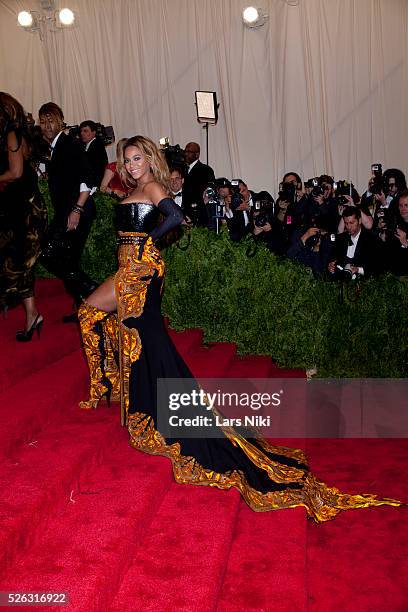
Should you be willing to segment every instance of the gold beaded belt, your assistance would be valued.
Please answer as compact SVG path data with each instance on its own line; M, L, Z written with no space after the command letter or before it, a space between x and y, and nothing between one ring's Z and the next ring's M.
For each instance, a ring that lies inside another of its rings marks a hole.
M119 235L117 238L117 244L118 246L123 245L140 245L147 241L148 236L146 235Z

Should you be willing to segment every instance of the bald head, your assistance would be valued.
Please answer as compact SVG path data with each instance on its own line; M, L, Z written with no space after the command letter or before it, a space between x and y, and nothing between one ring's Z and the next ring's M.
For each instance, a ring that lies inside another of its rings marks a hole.
M199 159L200 153L200 147L199 143L191 142L186 145L184 150L186 163L190 165L191 164L195 161Z

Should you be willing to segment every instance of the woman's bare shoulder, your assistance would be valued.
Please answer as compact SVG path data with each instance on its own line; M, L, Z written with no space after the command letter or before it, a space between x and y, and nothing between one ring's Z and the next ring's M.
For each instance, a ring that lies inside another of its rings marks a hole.
M164 198L168 197L168 194L164 188L158 181L153 181L146 184L143 190L146 198L152 203L156 205Z

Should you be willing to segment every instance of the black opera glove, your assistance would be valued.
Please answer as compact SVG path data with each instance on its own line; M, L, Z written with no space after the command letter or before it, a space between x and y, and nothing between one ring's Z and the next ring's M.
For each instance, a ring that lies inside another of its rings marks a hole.
M173 199L168 197L161 200L158 205L158 208L164 217L163 222L155 228L150 234L150 236L154 242L160 238L173 228L181 224L183 220L183 215L180 207L176 205Z
M163 222L155 228L152 231L140 245L138 255L138 259L141 260L146 242L150 238L154 242L160 238L173 228L181 224L184 218L180 207L176 205L173 199L168 197L163 199L158 203L157 207L164 217Z

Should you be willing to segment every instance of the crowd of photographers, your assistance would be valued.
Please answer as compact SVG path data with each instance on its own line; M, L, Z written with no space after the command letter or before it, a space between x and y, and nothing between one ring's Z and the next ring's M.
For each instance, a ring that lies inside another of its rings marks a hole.
M398 169L382 170L381 164L372 164L367 191L360 197L352 183L345 180L334 181L331 176L322 175L303 182L297 172L288 172L282 177L276 202L268 191L255 192L241 179L216 178L212 168L200 161L200 145L191 141L183 148L169 145L166 138L162 148L170 168L172 196L183 211L186 224L206 227L217 232L225 225L232 241L253 240L257 243L263 243L274 254L291 259L310 268L315 276L332 279L352 279L375 276L388 271L400 276L408 274L408 191L404 173ZM90 121L86 121L70 129L70 135L81 139L101 191L108 193L120 200L128 194L126 188L120 183L115 162L108 164L105 148L114 139L113 130Z
M335 181L327 174L303 182L296 172L288 172L283 177L276 202L268 191L253 192L243 180L215 179L206 165L208 182L205 186L201 184L201 198L196 195L195 202L184 196L186 184L189 180L189 173L182 164L171 164L171 171L173 195L183 210L187 224L206 226L218 232L223 224L227 226L231 240L239 241L252 239L265 244L270 251L279 256L284 256L310 268L316 276L331 279L357 279L375 276L388 271L400 276L408 274L408 192L404 173L398 169L388 169L383 174L381 164L372 164L367 191L360 197L352 183L345 180Z

